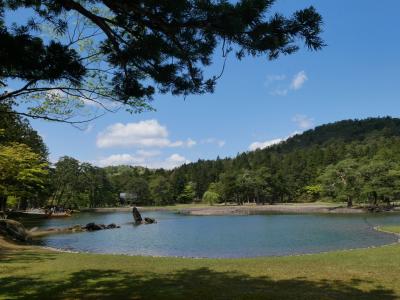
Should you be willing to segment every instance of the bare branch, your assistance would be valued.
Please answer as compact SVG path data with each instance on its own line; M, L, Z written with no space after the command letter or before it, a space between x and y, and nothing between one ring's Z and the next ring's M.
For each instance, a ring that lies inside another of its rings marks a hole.
M96 116L89 119L84 120L80 121L70 121L71 118L64 118L66 119L59 118L55 118L47 116L41 115L36 115L28 113L4 110L0 110L0 114L12 114L19 115L35 119L40 119L57 122L61 123L74 124L82 124L90 122L95 120L105 115L105 113Z

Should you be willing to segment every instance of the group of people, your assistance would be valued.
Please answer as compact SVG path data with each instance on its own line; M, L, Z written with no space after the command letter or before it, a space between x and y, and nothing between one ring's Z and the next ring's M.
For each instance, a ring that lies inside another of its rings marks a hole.
M45 213L49 215L58 214L70 214L72 213L72 209L70 208L67 209L63 207L55 206L49 206L44 208L45 212Z

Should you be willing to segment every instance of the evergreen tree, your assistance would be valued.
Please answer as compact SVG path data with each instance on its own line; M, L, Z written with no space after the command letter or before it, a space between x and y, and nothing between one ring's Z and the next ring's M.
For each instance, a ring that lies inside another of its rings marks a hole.
M154 1L150 0L130 1L86 0L82 1L66 0L51 1L45 0L26 1L22 0L0 0L0 103L7 101L19 103L22 96L33 104L26 110L20 107L18 113L28 116L63 122L78 122L75 111L90 101L107 110L111 110L109 103L125 106L129 111L140 112L149 108L149 102L156 92L178 95L200 94L213 91L220 74L206 78L203 69L210 65L217 48L221 46L224 59L229 53L235 51L236 57L240 59L247 55L276 59L280 54L289 55L299 50L299 41L303 41L308 49L317 50L324 46L320 36L322 19L312 6L295 12L291 17L270 13L274 0L242 0L232 3L223 0L213 1L174 0ZM19 20L20 25L8 25L5 21L6 14L17 9L27 9L32 13L24 20ZM21 83L21 87L11 90L7 89L11 79Z

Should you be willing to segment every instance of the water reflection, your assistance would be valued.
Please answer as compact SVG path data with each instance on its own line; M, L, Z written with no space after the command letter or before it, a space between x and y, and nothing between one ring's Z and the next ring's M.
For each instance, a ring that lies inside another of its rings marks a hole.
M53 227L61 227L92 222L107 224L114 223L121 225L120 229L49 236L40 241L44 245L63 249L101 253L114 253L134 255L201 257L247 257L285 255L328 251L332 250L376 246L395 242L397 238L393 235L373 231L373 226L389 224L400 224L400 215L389 214L385 215L276 215L228 216L188 216L165 212L146 212L143 216L155 218L158 224L134 226L131 213L117 212L115 213L81 213L65 219L50 219L28 224L28 226Z

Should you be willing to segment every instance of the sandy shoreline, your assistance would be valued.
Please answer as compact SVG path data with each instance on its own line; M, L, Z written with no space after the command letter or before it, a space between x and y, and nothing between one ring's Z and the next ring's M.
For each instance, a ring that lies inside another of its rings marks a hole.
M345 213L347 214L352 213L356 214L361 213L366 213L368 210L361 208L350 208L339 206L324 205L302 204L278 204L274 205L261 205L257 206L253 205L233 206L224 206L201 208L194 208L184 209L180 210L180 213L192 215L201 215L205 216L210 215L251 215L255 214L278 213Z
M132 212L132 207L108 207L106 208L88 208L80 209L80 212L98 212L102 213L117 212ZM141 211L175 211L180 209L175 209L172 207L138 207L140 206L136 207Z
M174 211L182 214L203 216L216 215L248 215L274 213L293 213L297 214L318 213L341 214L351 214L370 213L366 208L359 207L349 208L343 205L327 204L301 203L297 203L295 204L291 203L289 204L261 205L244 205L240 206L234 205L228 205L204 206L196 207L196 205L188 207L182 208L178 206L160 207L138 207L139 211L145 212L148 211ZM85 209L81 211L89 212L129 212L133 209L130 207L117 207L113 208L101 208ZM390 212L400 212L400 207Z

